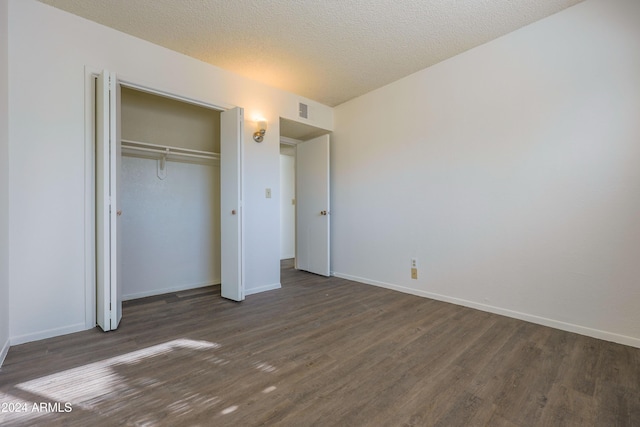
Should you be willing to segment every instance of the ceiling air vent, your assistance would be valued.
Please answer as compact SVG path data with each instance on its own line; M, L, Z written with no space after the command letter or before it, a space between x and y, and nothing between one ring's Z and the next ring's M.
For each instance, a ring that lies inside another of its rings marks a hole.
M308 119L308 105L303 103L299 103L299 117L302 118Z

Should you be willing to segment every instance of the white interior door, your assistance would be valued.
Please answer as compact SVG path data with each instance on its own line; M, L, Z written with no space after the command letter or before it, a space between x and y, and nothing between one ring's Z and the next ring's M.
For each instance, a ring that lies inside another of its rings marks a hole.
M120 213L118 199L120 146L119 123L119 88L115 73L104 71L98 76L96 91L96 234L97 308L97 324L105 331L116 329L122 316L122 299L121 284L118 278L119 256L118 220Z
M242 195L242 169L243 109L238 107L221 113L220 174L221 190L220 194L221 218L221 296L234 301L242 301L245 297L244 291L243 270L242 233L243 218Z
M296 217L296 268L325 276L330 276L330 237L329 150L330 142L329 135L325 135L297 144L296 151L296 200L297 204Z

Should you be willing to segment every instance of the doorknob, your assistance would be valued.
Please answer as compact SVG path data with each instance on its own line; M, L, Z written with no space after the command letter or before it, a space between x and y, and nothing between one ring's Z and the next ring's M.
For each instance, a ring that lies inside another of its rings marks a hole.
M235 209L231 211L232 216L233 215L236 215L236 210Z
M319 213L324 216L328 215L327 214L327 211L325 210L324 210Z
M117 210L117 212L116 212L118 216L121 216L122 214L122 210Z

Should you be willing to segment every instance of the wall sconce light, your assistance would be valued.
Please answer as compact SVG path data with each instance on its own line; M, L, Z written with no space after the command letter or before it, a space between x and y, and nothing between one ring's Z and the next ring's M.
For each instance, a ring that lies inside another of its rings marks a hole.
M253 137L254 141L259 143L263 142L267 127L267 123L266 120L262 119L257 122L257 130L253 135Z

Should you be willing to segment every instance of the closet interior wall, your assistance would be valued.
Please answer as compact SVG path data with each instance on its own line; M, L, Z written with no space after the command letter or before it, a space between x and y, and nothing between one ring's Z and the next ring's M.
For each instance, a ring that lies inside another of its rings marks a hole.
M122 211L121 226L121 274L124 300L220 283L220 172L218 159L205 159L210 156L178 156L169 154L163 161L162 149L143 150L126 148L128 141L217 154L220 150L220 112L202 107L123 87L121 99L121 118L123 147L120 191Z

